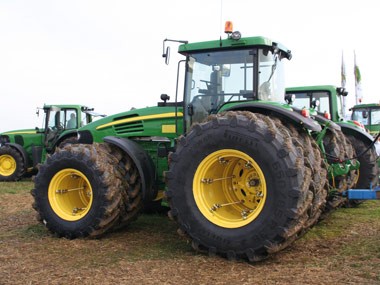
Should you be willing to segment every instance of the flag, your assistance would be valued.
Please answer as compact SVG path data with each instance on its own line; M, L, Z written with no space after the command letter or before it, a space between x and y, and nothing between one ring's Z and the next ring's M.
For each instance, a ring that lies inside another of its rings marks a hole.
M356 104L361 103L363 98L361 90L361 74L358 66L356 60L356 54L354 50L354 67L355 85L355 90L356 100Z
M346 84L346 73L344 59L343 55L343 51L342 50L342 55L341 70L341 87L345 88Z

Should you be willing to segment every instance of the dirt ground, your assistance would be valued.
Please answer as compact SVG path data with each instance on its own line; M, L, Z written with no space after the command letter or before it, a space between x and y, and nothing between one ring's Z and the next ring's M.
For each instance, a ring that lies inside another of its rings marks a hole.
M149 218L121 232L112 233L98 240L81 239L71 240L57 238L48 233L44 227L37 222L34 211L31 206L32 198L28 192L14 194L0 194L0 284L227 284L231 283L238 284L380 284L380 242L375 243L375 247L368 252L347 253L344 249L353 244L360 244L363 236L369 239L380 239L380 221L373 224L350 224L342 235L308 237L309 233L285 250L260 263L250 264L246 262L229 261L219 257L210 257L193 251L190 246L175 233L175 225L168 219L165 225L166 230L160 231L162 226L147 222ZM173 233L167 234L167 227L173 227ZM333 222L328 218L325 223Z

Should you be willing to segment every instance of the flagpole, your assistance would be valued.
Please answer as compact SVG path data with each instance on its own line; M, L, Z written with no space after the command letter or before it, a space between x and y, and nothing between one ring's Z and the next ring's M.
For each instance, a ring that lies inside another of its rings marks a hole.
M344 88L345 88L346 84L346 76L345 65L344 60L343 51L342 49L342 54L341 71L341 87ZM346 96L341 96L343 101L342 102L342 113L344 119L346 115Z
M356 68L356 53L354 49L354 68L355 84L355 103L358 104L358 98L357 83Z

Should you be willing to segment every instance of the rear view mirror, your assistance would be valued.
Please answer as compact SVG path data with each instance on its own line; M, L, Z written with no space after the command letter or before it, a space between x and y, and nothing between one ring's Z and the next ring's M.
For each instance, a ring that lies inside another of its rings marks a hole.
M167 65L169 64L170 56L170 49L169 45L166 49L165 53L162 55L165 59L165 64Z

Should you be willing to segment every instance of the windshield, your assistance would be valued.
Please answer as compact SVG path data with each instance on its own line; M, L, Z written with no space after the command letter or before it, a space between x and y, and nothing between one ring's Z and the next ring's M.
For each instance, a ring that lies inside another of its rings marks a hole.
M70 129L77 128L77 111L74 109L60 109L56 110L51 108L50 112L47 127L53 130L57 130Z
M311 108L313 104L313 102L319 101L319 105L316 106L315 109L318 113L323 114L326 112L330 113L330 107L329 92L327 91L321 91L313 92L307 91L309 92L286 92L291 94L295 94L295 99L292 103L292 107L293 106L300 109L305 108ZM340 107L339 105L338 103L338 107Z
M369 123L369 113L368 109L355 109L357 110L353 110L352 115L352 120L358 121L364 125L368 125Z
M266 100L270 101L283 102L283 96L285 87L283 79L282 63L277 59L277 55L272 54L269 50L257 49L246 49L248 50L222 51L193 54L189 56L187 64L185 95L186 106L188 106L186 116L188 119L187 125L197 122L203 121L208 115L217 113L221 106L229 102L253 100Z
M369 108L361 108L357 109L352 110L352 120L360 121L363 125L367 126L372 125L376 125L380 124L380 108L375 108L373 109Z

